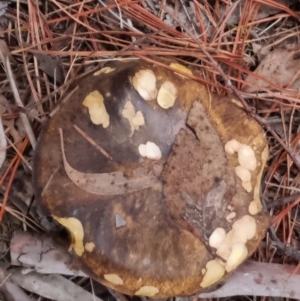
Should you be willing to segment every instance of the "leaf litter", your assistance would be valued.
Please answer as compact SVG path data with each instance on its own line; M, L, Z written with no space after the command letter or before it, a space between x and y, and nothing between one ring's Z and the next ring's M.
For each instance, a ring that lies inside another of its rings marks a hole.
M255 70L253 75L249 75L246 79L243 87L243 91L249 93L260 92L263 88L274 89L274 87L278 87L282 88L286 87L290 89L298 90L300 82L299 80L300 76L300 46L293 44L289 44L282 48L278 48L267 54L262 60L258 66Z

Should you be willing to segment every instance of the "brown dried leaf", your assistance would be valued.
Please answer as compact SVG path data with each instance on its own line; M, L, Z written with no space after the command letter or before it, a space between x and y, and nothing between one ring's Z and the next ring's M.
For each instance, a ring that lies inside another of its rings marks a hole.
M63 159L64 167L67 174L70 179L75 185L84 190L90 193L101 195L116 195L128 193L145 189L151 187L158 182L157 176L143 174L142 170L136 170L136 176L133 178L129 178L125 177L123 173L119 171L115 172L107 173L84 173L76 170L71 167L68 162L66 158L64 147L63 136L62 130L60 128L61 147Z
M251 93L259 91L261 87L270 88L270 82L277 86L282 87L286 86L291 83L293 78L299 70L300 68L299 49L293 49L288 45L284 48L280 48L276 49L268 54L261 62L254 72L257 76L267 79L265 80L261 79L251 75L247 76L246 83L242 89L245 92ZM290 87L296 89L297 81Z

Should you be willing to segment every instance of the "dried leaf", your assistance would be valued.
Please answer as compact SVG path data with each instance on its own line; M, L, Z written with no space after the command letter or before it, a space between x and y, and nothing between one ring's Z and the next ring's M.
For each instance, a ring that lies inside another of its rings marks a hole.
M296 272L296 266L249 261L238 268L221 288L212 292L200 294L198 298L221 298L233 296L243 296L247 295L277 297L299 299L300 297L300 277L299 272Z
M33 235L28 232L17 231L14 235L11 241L10 246L11 263L14 265L26 267L33 269L39 273L46 274L51 274L55 273L59 274L81 276L86 277L86 274L83 273L73 261L69 253L61 246L55 243L53 239L45 234L35 234Z
M261 87L270 88L270 82L277 86L282 87L286 86L291 83L293 78L299 70L300 68L299 50L292 50L288 45L284 48L280 48L276 49L268 54L261 62L254 72L257 75L262 78L265 78L266 80L261 79L252 75L249 75L246 80L246 84L243 86L242 90L245 92L251 93L259 91ZM290 88L298 88L295 80L295 82Z
M102 301L101 299L93 295L71 281L58 274L44 275L39 274L34 272L24 275L21 268L18 268L11 271L11 277L12 281L20 286L26 290L37 294L45 298L53 300L62 301Z
M116 195L128 193L145 189L153 186L158 180L156 176L143 174L141 170L136 170L136 177L130 178L125 177L123 173L119 171L115 172L107 173L86 173L80 172L72 168L69 164L66 158L64 147L63 136L62 130L60 128L61 147L63 159L64 167L67 174L71 181L80 188L90 193L101 195Z
M263 2L259 7L259 8L254 20L257 20L262 19L270 15L273 15L281 11L283 7L281 6L270 5L267 3L263 4ZM233 2L232 6L236 6L233 11L230 15L226 23L231 25L234 24L238 24L240 20L246 1L238 1L237 5L234 4L237 2ZM220 9L220 15L223 17L225 14L227 17L227 12L232 9L231 8L231 7L228 8L228 4L227 3L223 5L222 5ZM294 1L292 0L277 0L276 2L287 7Z
M18 301L22 300L23 301L32 301L32 299L17 285L11 281L9 273L7 270L8 266L3 262L1 262L0 269L0 284L1 282L0 290L3 294L6 297L4 298L1 293L0 298L0 300Z

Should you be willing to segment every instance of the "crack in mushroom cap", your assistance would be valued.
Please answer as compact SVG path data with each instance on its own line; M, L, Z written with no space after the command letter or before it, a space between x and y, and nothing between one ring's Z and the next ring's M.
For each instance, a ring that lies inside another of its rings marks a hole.
M35 152L33 170L34 192L41 209L44 214L81 222L82 232L76 230L79 226L59 221L70 231L70 251L84 272L105 285L128 295L144 295L155 298L190 295L215 287L218 282L226 280L234 268L253 253L266 232L268 221L259 206L259 186L266 155L262 155L267 146L265 137L260 126L228 98L222 98L208 94L204 86L187 78L182 78L173 71L143 61L111 62L107 67L111 72L100 72L96 77L92 74L78 82L79 88L70 99L63 103L57 112L44 126ZM227 267L208 251L206 237L210 237L216 229L221 228L226 232L225 240L233 236L237 222L249 214L250 204L254 204L255 231L248 234L246 241L236 241L236 245L224 251L225 256L229 261ZM227 153L225 143L234 139L240 144L249 146L253 151L258 165L251 172L252 192L246 191L235 171L239 163L237 151L234 146L233 154ZM83 103L84 99L94 91L102 95L106 111L109 116L109 127L95 125ZM156 103L157 89L165 82L171 82L176 87L178 94L172 107L165 110ZM132 126L122 111L129 100L136 111L143 115L145 124L132 131ZM141 156L138 146L153 142L160 149L160 160L153 160ZM133 78L147 70L150 81L150 90L145 82ZM236 215L230 223L226 218L230 214L228 207ZM148 186L142 181L146 177L155 180ZM211 277L214 265L218 268L217 277ZM74 125L81 129L83 136L74 129ZM133 86L134 82L142 87L140 91ZM80 242L79 249L74 247L74 242ZM58 129L63 131L62 142ZM130 188L134 180L135 190ZM98 149L103 149L109 156ZM103 176L107 182L103 184Z

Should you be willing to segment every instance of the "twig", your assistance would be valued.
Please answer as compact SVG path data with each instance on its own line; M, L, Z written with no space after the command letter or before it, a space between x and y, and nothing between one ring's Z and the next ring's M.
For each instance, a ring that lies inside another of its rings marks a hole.
M5 210L5 206L8 199L9 192L16 173L18 167L21 160L21 158L19 155L17 158L10 177L5 191L0 212L0 221L2 221L2 218ZM25 149L29 140L25 139L21 147L20 152L22 153Z
M29 169L31 172L32 170L32 168L30 164L25 158L23 155L14 144L7 136L6 138L10 145L16 152L18 155L26 165Z
M287 153L298 169L299 171L300 169L300 163L296 156L293 153L284 143L282 140L268 123L265 119L255 114L250 114L254 119L265 126L265 127L272 135L283 148Z
M271 246L277 249L282 255L287 256L296 260L299 262L300 262L300 251L299 251L296 249L283 243L280 241L273 241L271 244Z
M0 57L3 63L6 70L7 76L16 102L18 106L24 108L24 106L18 91L11 67L9 59L9 56L4 53L4 51L0 51ZM24 126L26 132L33 149L35 149L36 143L36 139L33 132L28 118L26 114L20 112L20 116ZM2 41L2 47L7 47L4 41Z
M269 209L273 208L277 206L281 206L295 201L296 199L300 197L300 192L299 192L292 195L282 198L277 199L275 200L271 203L267 204L267 208Z
M77 132L83 136L89 143L96 147L96 149L100 151L105 157L112 161L114 160L108 153L91 138L82 130L76 125L74 124L73 126Z

